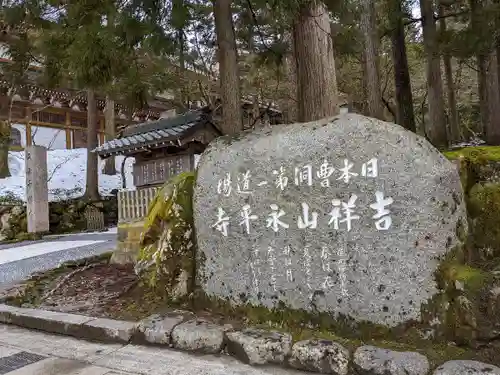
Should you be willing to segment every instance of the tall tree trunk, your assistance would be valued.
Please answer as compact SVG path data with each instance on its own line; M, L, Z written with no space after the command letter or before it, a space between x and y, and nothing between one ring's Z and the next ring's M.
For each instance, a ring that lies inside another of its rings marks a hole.
M403 21L403 12L401 4L401 0L389 0L389 18L391 30L390 38L392 47L392 57L394 68L395 93L397 109L396 114L396 123L413 132L416 132L416 126L414 113L412 93L406 48L405 31Z
M186 77L185 54L185 44L184 31L181 27L177 32L177 35L179 47L179 59L181 83L180 93L181 95L181 105L184 110L189 110L189 103L190 99L187 92L186 88L188 83L187 82Z
M293 123L297 122L298 116L298 96L297 87L298 89L297 80L297 64L295 50L294 40L293 35L289 35L290 46L290 50L286 57L285 63L286 65L286 77L289 88L290 86L290 91L288 94L288 98L286 101L286 106L285 123Z
M240 86L238 65L237 50L233 20L232 19L231 0L213 0L216 33L217 39L220 82L221 88L222 110L222 131L226 134L230 135L240 133L243 129L243 120L241 102Z
M105 140L110 141L116 137L115 111L115 105L114 100L108 96L106 97L105 114ZM115 157L111 156L106 159L103 173L107 175L116 175Z
M90 152L98 146L97 131L97 110L94 90L88 88L87 93L87 99L88 103L87 108L87 162L86 189L86 198L93 201L99 200L98 177L98 157L96 153Z
M480 126L479 126L473 130L484 135L489 119L489 110L487 94L487 60L484 51L480 50L477 54L476 58L477 64L477 71L478 91L480 110ZM481 18L480 14L482 9L482 1L470 0L469 4L471 11L471 27L474 33L479 33L481 28Z
M5 178L11 176L8 164L8 155L10 143L10 133L11 129L8 121L0 121L0 178Z
M329 13L324 3L318 0L312 0L309 4L300 8L294 27L294 39L297 67L298 99L298 121L307 122L333 116L339 113L335 65L332 39L328 32L330 27Z
M422 25L424 41L424 48L427 60L426 75L427 80L428 96L429 118L426 124L426 134L430 141L435 147L444 148L448 146L444 105L443 89L440 65L440 57L436 26L434 15L434 7L433 0L420 0L420 4L422 19Z
M364 76L366 82L367 98L367 115L376 118L383 120L385 119L384 112L384 107L382 99L381 90L378 58L379 42L376 25L376 13L374 0L362 0L361 27L363 33L364 47Z
M449 133L450 137L449 142L452 143L457 142L461 140L461 134L455 92L455 88L453 76L452 61L451 54L446 49L443 52L443 62L445 73L447 93L447 97L449 112ZM440 26L440 30L443 35L445 34L447 29L446 20L444 17L444 9L442 5L439 5Z
M489 118L488 92L487 83L487 61L486 56L482 53L477 54L478 86L479 101L480 111L480 128L475 130L484 135L486 127L488 126Z
M484 129L485 139L486 143L490 145L500 145L500 89L498 71L498 57L496 48L493 48L488 57L486 69L487 84L486 86L489 118Z

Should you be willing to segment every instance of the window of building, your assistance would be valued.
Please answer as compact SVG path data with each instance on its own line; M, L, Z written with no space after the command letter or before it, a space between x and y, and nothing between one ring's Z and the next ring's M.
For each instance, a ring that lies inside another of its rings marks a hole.
M71 114L71 125L74 126L83 127L87 127L87 119L86 117L78 116Z
M32 120L34 121L47 123L64 125L66 121L66 117L65 113L57 113L46 111L40 111L34 110L32 113Z

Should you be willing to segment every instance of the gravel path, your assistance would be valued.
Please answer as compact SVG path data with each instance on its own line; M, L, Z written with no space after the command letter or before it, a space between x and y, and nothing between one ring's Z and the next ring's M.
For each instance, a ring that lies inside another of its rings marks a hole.
M10 283L26 279L31 273L45 271L56 267L61 263L80 259L97 255L113 250L116 246L116 232L113 230L107 232L87 233L74 234L59 236L49 236L40 241L26 241L18 243L0 245L0 284L5 283Z

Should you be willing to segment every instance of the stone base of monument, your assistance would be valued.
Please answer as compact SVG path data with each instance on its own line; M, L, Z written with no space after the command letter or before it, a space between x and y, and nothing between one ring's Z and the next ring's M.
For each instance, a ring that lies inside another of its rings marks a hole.
M135 264L140 250L140 243L141 235L144 230L144 221L135 221L137 222L123 223L118 224L117 233L118 233L117 248L112 255L111 262L117 264Z

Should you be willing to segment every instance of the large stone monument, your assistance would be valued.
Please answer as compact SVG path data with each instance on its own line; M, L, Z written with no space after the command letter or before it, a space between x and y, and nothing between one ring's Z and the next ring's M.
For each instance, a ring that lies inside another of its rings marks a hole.
M466 226L466 214L460 180L456 167L424 139L396 125L353 114L348 114L315 123L284 125L245 134L235 139L223 137L212 143L202 156L199 165L194 201L195 224L200 257L197 278L206 295L230 300L233 304L253 303L271 308L284 305L290 308L320 311L389 326L420 318L421 305L438 292L434 274L443 256L459 243L457 227Z
M48 195L47 153L45 147L39 146L28 146L25 150L26 200L27 198L27 228L29 233L41 232L45 232L49 230L49 218Z

